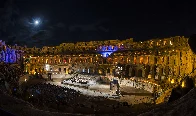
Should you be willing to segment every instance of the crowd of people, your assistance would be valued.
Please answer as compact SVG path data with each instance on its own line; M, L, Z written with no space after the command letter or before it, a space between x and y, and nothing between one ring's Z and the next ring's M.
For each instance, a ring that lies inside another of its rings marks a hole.
M53 110L65 112L83 113L101 113L106 112L104 113L115 112L128 112L123 109L126 108L130 110L130 106L126 103L121 103L114 100L109 100L105 97L97 96L98 97L87 96L83 95L78 91L65 87L58 86L50 84L40 84L42 83L38 84L32 85L25 89L23 93L23 99L27 101L40 108L46 108L49 110L53 109ZM119 111L117 111L117 109L121 109L119 108L124 108Z
M19 68L5 64L4 65L0 65L0 69L1 85L7 85L4 83L8 83L8 87L11 91L10 93L16 97L20 98L31 103L32 104L36 107L40 109L51 111L59 111L69 113L101 113L109 113L114 112L119 113L126 112L132 112L130 107L126 102L122 103L119 102L114 100L110 100L106 97L102 96L90 96L81 94L79 91L66 87L57 86L57 85L43 83L39 83L28 85L22 88L22 87L17 84L21 75L23 75L22 71ZM87 75L75 74L73 77L65 81L69 81L72 83L89 84L96 83L100 78L99 76L91 75ZM13 81L16 82L16 85L12 84ZM14 85L13 87L10 85ZM28 81L31 81L31 77L30 80ZM39 78L34 78L37 79Z
M24 92L26 100L29 100L33 102L31 103L38 103L40 105L46 105L52 103L50 104L56 103L57 105L61 104L66 105L72 105L73 101L80 95L80 93L72 89L67 88L63 87L55 86L57 85L45 84L45 83L43 84L42 83L38 84L32 85L25 89ZM35 101L37 102L34 102Z
M5 91L9 93L11 93L15 91L19 86L19 80L20 76L24 75L23 71L16 65L3 63L0 63L0 82L1 90Z

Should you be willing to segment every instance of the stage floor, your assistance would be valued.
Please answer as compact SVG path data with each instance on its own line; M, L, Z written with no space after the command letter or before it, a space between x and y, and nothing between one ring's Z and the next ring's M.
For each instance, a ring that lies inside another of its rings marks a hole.
M141 89L137 89L133 87L126 86L122 86L121 85L120 90L122 94L120 97L120 98L117 99L115 91L116 90L110 91L110 87L109 85L101 84L97 84L89 86L88 88L84 87L77 86L65 84L61 84L61 83L63 80L63 78L53 78L53 81L49 81L46 83L49 83L60 86L64 87L68 87L76 90L81 92L81 93L85 95L96 96L102 96L109 97L109 99L114 99L114 97L116 97L115 100L122 102L128 102L130 104L148 103L151 103L153 98L151 93L147 91ZM84 84L83 86L85 86Z

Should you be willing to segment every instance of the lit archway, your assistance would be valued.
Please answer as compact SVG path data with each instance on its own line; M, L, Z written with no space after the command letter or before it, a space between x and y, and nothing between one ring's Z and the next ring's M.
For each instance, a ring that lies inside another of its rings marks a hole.
M98 70L98 74L103 75L105 75L104 69L100 68Z

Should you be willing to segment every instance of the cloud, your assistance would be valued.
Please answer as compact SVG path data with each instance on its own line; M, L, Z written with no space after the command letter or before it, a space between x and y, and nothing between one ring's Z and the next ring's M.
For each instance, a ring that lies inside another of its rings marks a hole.
M71 31L74 31L78 29L81 29L83 31L96 31L97 29L95 25L93 24L89 24L91 25L73 25L69 27L70 32Z
M60 22L61 23L57 23L56 26L56 27L63 28L65 27L65 24Z
M103 19L105 20L100 20L94 23L88 24L83 24L75 25L71 25L69 28L70 31L74 31L79 29L83 31L95 31L100 30L100 26L105 22L109 20ZM101 27L101 30L107 31L106 29L104 30L104 27Z
M109 32L109 29L104 28L106 27L101 26L97 27L102 31L107 32Z
M52 26L48 26L48 29L54 29L54 27Z

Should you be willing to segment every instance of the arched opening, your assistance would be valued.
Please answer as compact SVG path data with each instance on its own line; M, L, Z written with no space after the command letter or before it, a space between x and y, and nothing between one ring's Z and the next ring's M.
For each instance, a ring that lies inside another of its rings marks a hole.
M159 68L159 70L160 80L162 80L163 70L163 68Z
M66 72L66 68L64 68L64 72Z
M129 77L129 73L130 65L127 65L125 69L125 77Z
M101 74L103 73L101 69L98 69L98 73Z
M145 71L145 77L147 78L150 72L150 67L151 66L147 65Z
M129 71L129 72L128 76L131 77L131 73L132 69L130 66Z
M99 72L97 68L94 69L94 74L98 74L98 72Z
M165 75L168 76L169 74L169 66L166 66L165 69Z
M106 57L109 57L109 54L107 52Z
M134 58L134 64L138 63L137 62L137 58L135 56Z
M89 71L90 74L93 74L94 72L94 68L93 67L89 67L88 71Z
M107 62L105 58L103 60L103 64L106 64Z
M138 77L142 77L142 70L140 68L138 71Z
M144 60L144 58L142 57L140 57L140 64L143 64Z
M155 55L158 55L158 50L156 50L155 53Z
M154 79L156 77L154 76L158 73L156 71L157 67L158 66L153 66L152 75Z
M107 72L108 73L110 73L110 69L108 67Z
M61 68L59 68L59 72L61 72Z
M85 67L85 73L88 73L88 69L89 68Z
M115 77L115 69L112 69L112 73Z
M157 64L158 61L156 57L154 59L154 64Z
M131 76L132 77L136 76L135 73L135 69L132 69Z
M98 68L98 74L103 75L105 75L104 69L100 68L99 70Z

